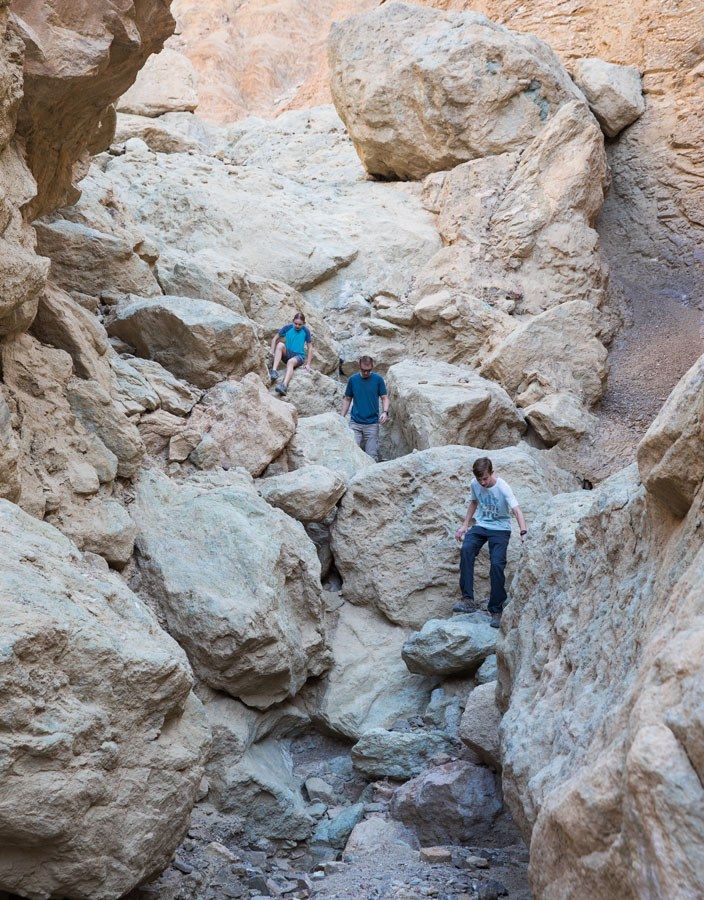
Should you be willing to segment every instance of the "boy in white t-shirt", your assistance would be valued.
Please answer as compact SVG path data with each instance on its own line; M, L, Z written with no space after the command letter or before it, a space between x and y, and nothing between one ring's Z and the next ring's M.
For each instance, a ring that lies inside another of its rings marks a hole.
M492 627L499 627L504 604L506 600L505 577L506 554L511 532L511 514L516 516L522 542L527 532L525 520L511 488L505 481L494 474L491 460L487 456L476 459L473 465L473 478L470 486L471 498L463 524L457 530L455 536L458 541L462 541L460 565L460 586L463 600L453 607L453 612L471 612L475 610L473 580L475 559L481 548L488 540L490 559L490 598L488 606ZM470 522L474 517L475 525L470 528Z

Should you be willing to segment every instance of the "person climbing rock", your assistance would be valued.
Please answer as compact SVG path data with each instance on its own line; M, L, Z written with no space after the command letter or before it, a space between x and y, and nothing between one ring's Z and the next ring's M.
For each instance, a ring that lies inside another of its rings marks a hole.
M275 390L282 396L286 394L295 369L302 365L305 371L310 371L313 354L312 334L305 324L305 315L296 311L291 322L285 325L273 336L270 352L273 357L272 367L269 371L271 382L277 382L280 377L278 367L282 361L286 362L286 367L282 383L276 385Z
M453 612L461 613L474 611L474 565L476 556L488 540L490 560L490 599L488 605L492 627L498 628L506 599L505 580L506 555L511 533L511 513L517 518L522 543L527 533L526 522L511 487L494 473L492 461L487 457L480 457L473 462L473 477L470 484L471 497L463 523L455 533L456 541L462 541L460 564L460 585L462 600L453 607ZM476 523L470 528L472 518Z
M389 409L389 400L385 380L378 374L373 372L374 360L366 355L359 358L359 371L348 379L342 406L342 416L346 416L351 406L350 423L357 445L377 462L379 458L379 426L387 422ZM379 415L379 400L381 400L382 411Z

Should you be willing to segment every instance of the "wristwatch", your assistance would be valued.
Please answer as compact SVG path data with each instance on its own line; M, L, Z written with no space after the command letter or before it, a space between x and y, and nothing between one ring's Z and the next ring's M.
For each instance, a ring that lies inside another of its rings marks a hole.
M527 530L521 530L520 532L520 536L524 536L528 533Z

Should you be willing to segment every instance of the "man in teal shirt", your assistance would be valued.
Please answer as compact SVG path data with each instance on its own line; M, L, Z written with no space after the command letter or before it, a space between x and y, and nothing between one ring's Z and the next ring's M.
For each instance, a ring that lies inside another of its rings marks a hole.
M287 390L295 369L303 364L305 371L309 371L313 353L311 332L305 324L305 316L298 311L294 316L292 322L282 327L274 336L272 340L270 351L273 356L273 364L269 372L272 381L277 381L280 377L278 368L282 360L287 363L282 385L277 383L275 390L282 396L286 394Z
M362 356L359 361L359 372L352 375L347 383L341 414L345 417L352 404L351 426L357 445L377 462L379 454L379 425L388 421L389 401L385 380L373 370L374 360L369 356ZM379 413L379 403L381 399L382 408L381 417Z

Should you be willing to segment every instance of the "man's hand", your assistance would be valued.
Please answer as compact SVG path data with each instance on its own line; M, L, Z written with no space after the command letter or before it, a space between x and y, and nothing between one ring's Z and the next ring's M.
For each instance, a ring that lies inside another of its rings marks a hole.
M457 529L455 533L455 537L456 541L461 542L469 528L463 524Z
M383 410L381 414L379 420L380 424L385 424L388 420L388 413L384 411Z

